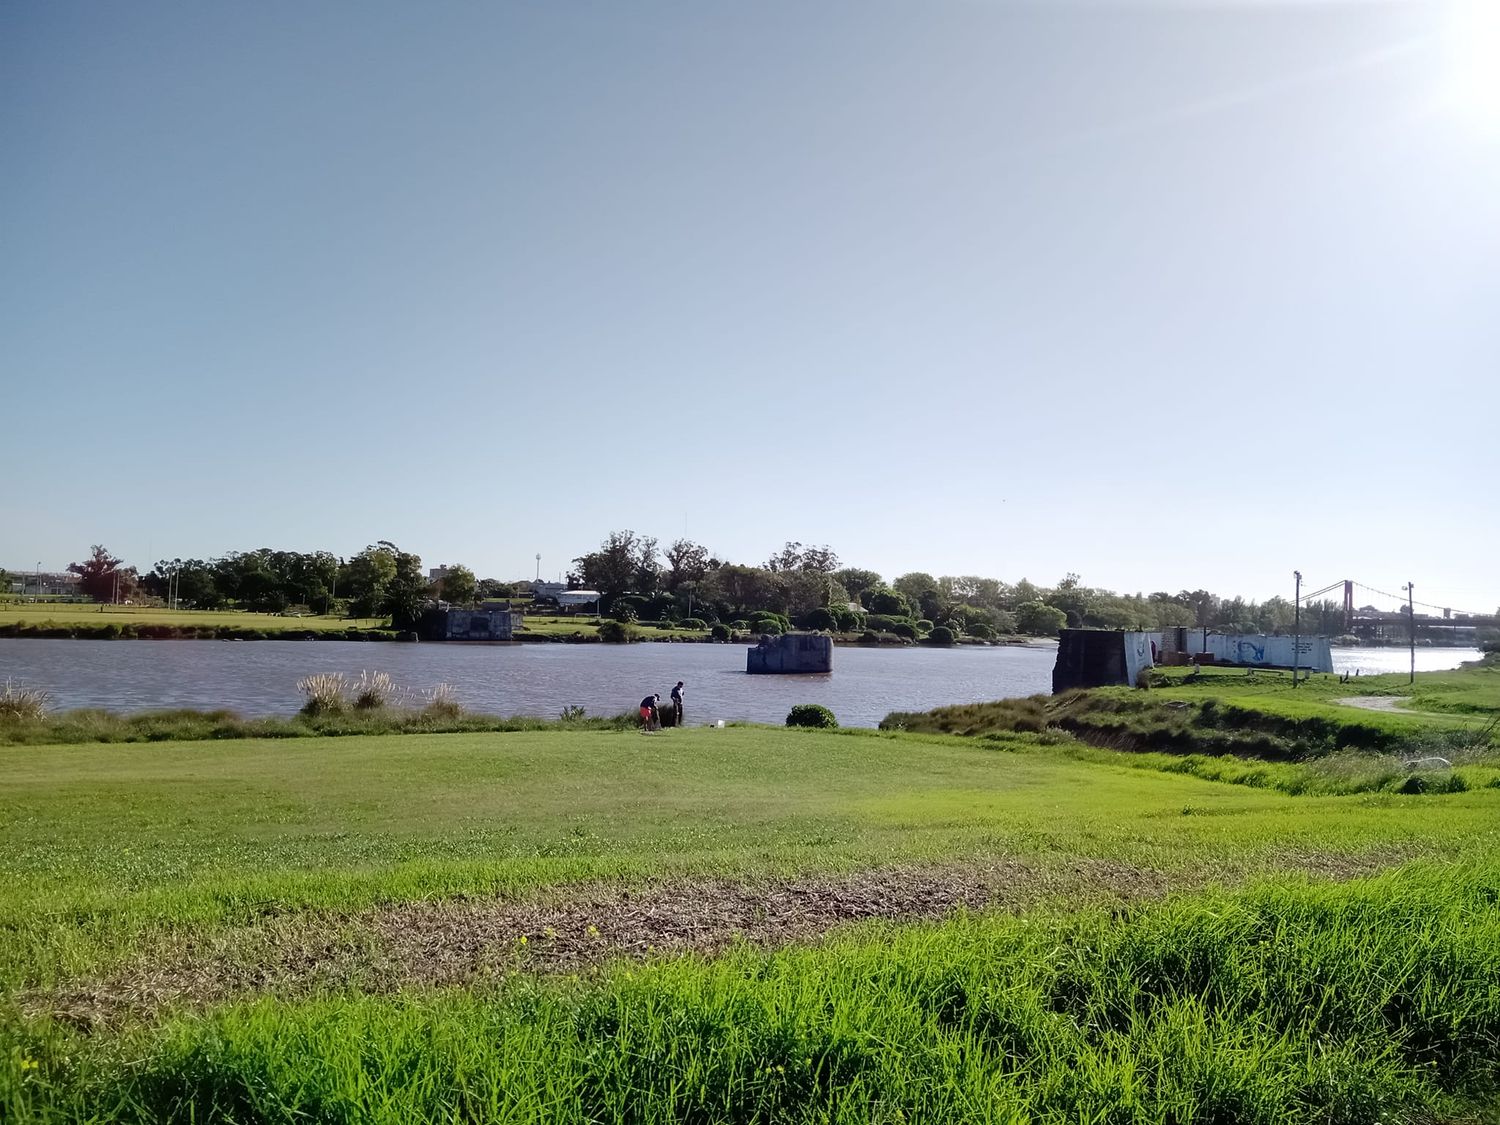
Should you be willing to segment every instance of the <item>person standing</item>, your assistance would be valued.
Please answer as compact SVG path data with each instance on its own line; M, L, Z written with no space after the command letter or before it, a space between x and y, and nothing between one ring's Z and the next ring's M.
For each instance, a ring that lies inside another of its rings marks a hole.
M669 694L674 711L674 726L681 727L684 721L684 682L679 680Z

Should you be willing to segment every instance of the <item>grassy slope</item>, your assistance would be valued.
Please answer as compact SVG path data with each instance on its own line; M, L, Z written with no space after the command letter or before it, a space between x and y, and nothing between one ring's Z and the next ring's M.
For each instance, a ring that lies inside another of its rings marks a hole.
M1500 790L1364 800L1305 798L1073 759L1021 736L995 741L749 728L698 728L648 737L626 732L417 735L310 740L0 748L0 983L42 980L122 955L163 925L232 925L273 906L346 908L455 893L511 891L594 877L847 870L890 862L1001 854L1057 865L1096 856L1197 875L1209 870L1230 879L1309 854L1389 853L1479 859L1493 855L1500 824Z
M614 971L596 982L510 980L459 992L271 1000L91 1037L0 1009L0 1117L20 1121L825 1121L1079 1120L1390 1121L1410 1110L1457 1114L1494 1097L1500 1023L1494 902L1500 893L1500 790L1417 797L1303 798L1075 759L1067 746L1015 735L988 739L734 728L663 733L550 732L0 748L0 981L5 989L81 975L143 950L164 926L204 932L282 907L342 908L453 893L511 891L607 875L633 879L674 872L767 874L997 853L1060 866L1096 856L1231 880L1307 854L1349 852L1439 860L1365 887L1317 888L1293 882L1256 892L1073 916L1051 910L914 927L864 928L825 946Z

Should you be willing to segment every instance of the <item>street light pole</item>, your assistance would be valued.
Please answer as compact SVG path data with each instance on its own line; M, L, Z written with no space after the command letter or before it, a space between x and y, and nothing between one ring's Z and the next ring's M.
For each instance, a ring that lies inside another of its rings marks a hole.
M1413 584L1409 581L1403 588L1408 594L1408 616L1410 651L1410 664L1409 683L1414 684L1415 676L1415 625L1413 596L1414 590Z
M1299 674L1300 658L1300 584L1302 576L1299 571L1294 571L1295 586L1294 601L1294 638L1293 687L1297 687Z

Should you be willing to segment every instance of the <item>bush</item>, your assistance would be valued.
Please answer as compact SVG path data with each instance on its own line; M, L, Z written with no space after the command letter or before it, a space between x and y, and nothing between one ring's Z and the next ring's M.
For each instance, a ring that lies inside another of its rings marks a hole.
M0 687L0 719L29 720L38 720L45 717L50 697L46 690L21 687L8 680Z
M810 630L823 630L832 631L838 627L838 622L830 609L818 607L810 611L801 618L803 627Z
M639 619L638 607L628 604L617 604L612 611L613 620L617 623L630 623Z
M1023 633L1040 636L1056 636L1067 623L1067 616L1063 611L1039 601L1032 600L1021 604L1015 612L1016 625Z
M865 629L861 633L858 639L860 644L877 645L881 642L880 634L874 630L870 629Z
M919 632L926 633L930 633L935 626L933 621L923 618L916 621L915 625Z
M432 718L447 719L455 719L461 716L462 708L458 701L455 689L449 684L444 682L436 685L427 694L423 712Z
M835 620L838 630L846 632L860 628L863 615L845 607L833 607L830 611Z
M710 635L713 640L720 641L729 641L732 637L732 632L730 628L722 623L715 623L710 630Z
M345 694L347 684L344 676L340 673L317 673L301 679L296 687L307 697L300 713L309 716L314 716L343 713L347 705Z
M838 727L838 723L833 713L825 706L814 704L803 704L793 706L786 719L785 725L789 727L801 727L830 729Z
M861 603L872 613L902 617L910 616L911 604L903 594L889 587L881 586L863 591L860 596Z
M916 627L911 621L894 621L889 631L897 636L907 640L915 641L919 635Z
M372 710L386 706L395 694L395 683L387 673L362 671L353 688L354 698L354 707L359 710Z
M599 638L606 643L627 643L634 639L634 634L627 624L618 620L604 621L599 627Z
M941 625L932 628L927 639L930 644L941 646L952 646L955 642L955 635L949 627Z
M754 632L771 635L778 635L787 632L780 620L772 617L755 618L751 625Z
M981 640L991 640L995 638L996 634L994 628L988 624L981 622L970 625L968 630L969 634L974 637Z
M677 623L679 628L691 630L703 630L707 628L706 622L698 618L686 618Z

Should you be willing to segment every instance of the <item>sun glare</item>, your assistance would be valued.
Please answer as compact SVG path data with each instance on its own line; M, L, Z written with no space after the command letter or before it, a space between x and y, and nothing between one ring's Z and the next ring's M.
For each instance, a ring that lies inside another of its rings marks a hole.
M1455 0L1446 28L1448 99L1456 110L1472 118L1487 130L1500 135L1500 0Z

